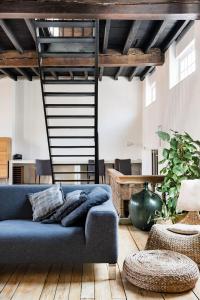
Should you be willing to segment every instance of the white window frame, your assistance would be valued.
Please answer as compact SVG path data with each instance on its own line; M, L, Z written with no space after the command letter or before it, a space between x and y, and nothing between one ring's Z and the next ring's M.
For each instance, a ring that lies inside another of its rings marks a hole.
M178 81L180 82L187 78L189 76L196 71L196 57L195 44L195 40L192 40L192 42L177 56L178 64Z
M186 79L187 78L196 71L196 54L195 39L193 39L183 50L179 55L176 55L176 46L177 44L175 43L170 47L169 52L169 62L170 60L169 67L169 88L171 89L179 83ZM191 52L193 56L192 59L188 58L191 54Z
M60 35L59 27L50 27L49 29L51 34L52 34L53 37L59 37Z

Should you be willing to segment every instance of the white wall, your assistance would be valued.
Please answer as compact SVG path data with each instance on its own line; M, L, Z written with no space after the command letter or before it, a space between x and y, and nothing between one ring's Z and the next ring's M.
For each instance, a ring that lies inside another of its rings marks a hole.
M129 158L137 159L141 158L142 130L142 107L141 94L142 96L141 83L138 79L131 82L124 78L120 78L117 82L112 79L105 77L99 85L99 132L100 156L107 159L120 158Z
M169 71L170 67L169 58L169 50L166 56L166 60L164 65L160 67L157 67L156 71L151 75L151 80L156 80L157 94L157 100L149 106L145 108L145 80L143 84L143 158L144 162L149 155L150 149L158 148L162 146L155 132L157 131L159 127L166 132L170 129L176 130L181 132L186 131L192 135L195 139L200 139L200 57L199 53L200 45L200 38L199 34L200 28L200 21L196 21L194 26L190 30L184 37L179 44L177 48L179 54L194 37L196 41L196 72L192 74L181 82L176 85L171 89L169 87ZM144 164L143 173L150 173L150 165Z
M141 159L142 130L142 83L138 80L134 80L130 83L126 78L121 78L117 81L105 77L99 84L99 135L100 157L108 160L116 158L124 158ZM22 153L24 159L44 158L48 157L48 151L47 144L40 86L39 80L34 80L30 82L26 80L20 80L15 83L8 79L0 81L2 85L0 91L0 121L1 127L6 129L0 131L0 135L5 135L13 137L13 153Z
M42 100L40 86L40 82L37 80L30 82L26 80L21 80L17 82L16 88L16 92L15 131L15 135L13 141L15 145L15 153L22 153L24 159L47 158L48 156L48 149L45 128L45 124L43 112Z
M15 83L12 79L4 78L0 80L0 136L12 137L13 135L13 123L12 121L14 117L14 106L15 102L14 99Z

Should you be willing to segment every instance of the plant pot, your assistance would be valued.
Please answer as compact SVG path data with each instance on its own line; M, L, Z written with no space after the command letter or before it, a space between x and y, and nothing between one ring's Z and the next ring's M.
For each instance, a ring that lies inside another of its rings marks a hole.
M172 225L173 223L171 219L160 219L156 221L157 224L166 225Z
M155 212L157 211L161 212L162 208L162 201L159 195L153 192L148 189L148 183L144 183L144 188L141 192L132 195L129 205L129 212L132 223L135 227L145 231L149 231L154 223L155 223Z

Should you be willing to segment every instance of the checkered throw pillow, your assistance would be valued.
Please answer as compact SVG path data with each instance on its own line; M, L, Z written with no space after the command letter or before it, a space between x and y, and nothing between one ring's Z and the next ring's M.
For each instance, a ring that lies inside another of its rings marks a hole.
M40 221L46 218L52 214L59 207L63 204L63 194L60 186L56 185L50 188L43 191L27 195L32 206L33 216L33 221Z

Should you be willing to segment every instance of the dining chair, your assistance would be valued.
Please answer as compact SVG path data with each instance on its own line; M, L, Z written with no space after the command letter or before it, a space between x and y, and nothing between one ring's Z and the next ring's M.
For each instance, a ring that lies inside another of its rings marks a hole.
M44 176L52 176L50 160L42 160L36 159L35 166L36 167L35 170L35 182L37 182L37 176L39 179L39 183L40 185L40 180L41 178L39 177Z
M119 171L119 163L120 159L115 159L114 165L114 169L118 171Z
M131 159L119 159L119 169L118 171L125 175L132 175L132 172Z

